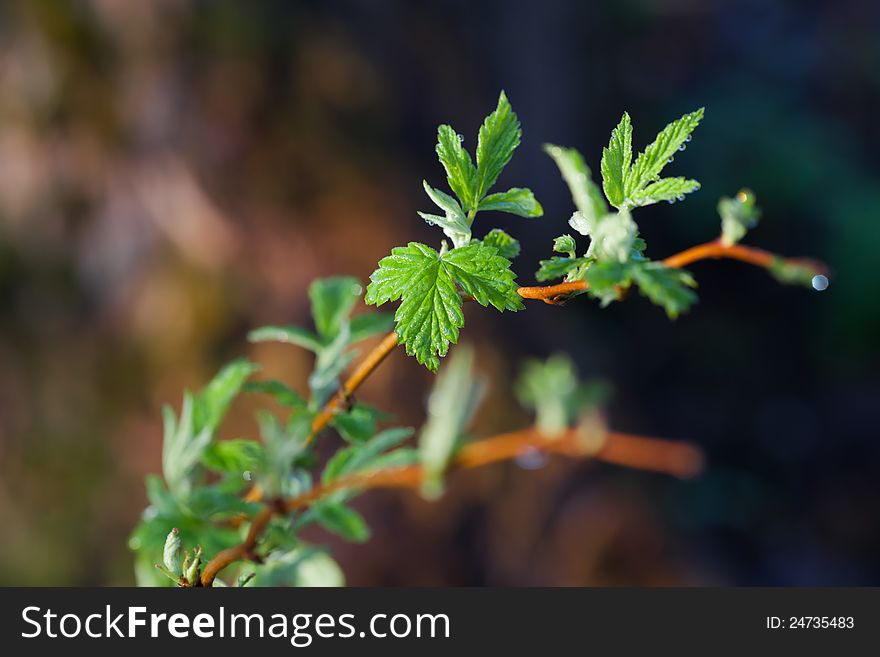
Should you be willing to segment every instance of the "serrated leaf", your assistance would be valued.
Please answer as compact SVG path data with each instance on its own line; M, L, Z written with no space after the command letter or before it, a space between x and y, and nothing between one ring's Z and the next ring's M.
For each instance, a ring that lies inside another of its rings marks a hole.
M475 199L481 199L494 184L503 169L509 161L520 142L521 134L520 125L516 115L513 111L503 90L499 97L497 108L486 118L479 131L476 155L477 165L477 179Z
M601 170L603 181L603 188L606 196L611 205L620 209L624 203L627 179L629 175L632 155L632 125L628 113L624 113L619 123L612 133L608 147L603 149L601 164Z
M585 163L581 154L575 148L566 148L550 144L544 144L544 150L555 162L569 188L576 207L585 217L597 218L608 213L608 208L599 188L592 180L591 172Z
M350 321L350 343L355 343L373 336L390 332L394 326L394 319L393 314L380 312L367 312L352 317Z
M493 229L482 239L482 243L487 246L496 248L499 255L511 261L520 254L520 243L514 238L501 229Z
M636 193L655 181L668 162L685 143L695 128L699 125L704 113L704 108L700 108L667 125L636 159L625 185L624 197L632 198Z
M274 341L294 344L314 352L318 352L322 348L322 344L317 336L308 330L294 326L266 326L253 330L247 334L250 342L259 342Z
M354 278L341 276L315 280L309 288L313 320L322 343L326 344L332 341L337 335L363 291L359 282Z
M399 342L406 345L407 353L434 372L439 365L439 358L446 355L450 343L457 343L459 330L463 325L462 301L457 285L483 305L490 304L500 310L517 310L523 307L508 260L498 255L496 248L476 243L450 251L442 255L425 245L413 242L406 246L393 249L391 255L381 260L378 268L372 275L365 302L372 305L380 305L388 301L403 300L395 315Z
M722 197L719 201L717 209L722 221L722 232L721 241L724 246L731 246L740 241L750 229L756 225L760 217L760 211L755 202L755 196L750 190L742 189L734 198Z
M445 234L451 239L455 247L467 245L471 238L471 231L470 224L457 201L450 196L441 191L431 187L427 182L423 180L423 186L426 192L433 202L445 212L445 216L422 213L417 213L430 225L435 224L440 226Z
M539 217L543 215L543 208L535 198L531 190L523 188L512 188L504 192L490 194L481 200L478 207L479 211L500 211L524 217Z
M422 492L428 497L435 497L443 491L442 476L453 453L461 433L471 418L483 395L484 386L473 374L473 351L465 347L458 350L438 376L428 402L428 418L419 435L419 451L424 473Z
M689 273L683 270L670 268L658 262L645 262L633 267L632 276L641 293L654 303L663 307L670 318L674 319L682 313L687 311L697 300L697 295L689 288L696 287L696 283Z
M571 235L565 234L555 238L554 241L553 248L554 252L565 254L570 258L575 258L576 248L576 243L574 239Z
M635 207L644 206L663 201L671 202L683 200L684 196L700 189L700 184L697 180L686 179L681 177L663 178L632 194L630 198L631 204Z
M554 256L548 260L543 260L539 262L540 267L535 276L537 281L541 282L566 277L570 274L593 262L593 258L583 257L579 257L575 258Z
M451 190L456 194L465 210L469 211L475 207L477 198L476 194L477 176L477 171L470 156L464 148L458 135L449 125L441 125L438 129L438 142L436 148L437 155L447 174L447 181Z

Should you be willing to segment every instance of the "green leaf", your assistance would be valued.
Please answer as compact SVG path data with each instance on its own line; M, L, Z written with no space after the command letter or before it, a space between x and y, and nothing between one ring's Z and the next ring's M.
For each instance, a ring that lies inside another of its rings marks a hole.
M482 243L487 246L496 248L499 255L511 261L520 254L520 243L514 238L502 230L497 228L492 230L483 238Z
M403 300L395 315L399 341L406 345L407 353L434 372L439 365L439 358L446 355L450 343L457 343L459 330L463 325L462 301L457 285L483 305L490 304L500 310L520 310L522 306L509 260L497 255L496 248L476 243L450 251L442 255L425 245L412 242L408 246L394 248L391 255L381 260L378 269L372 274L365 301L372 305L380 305L388 301Z
M553 248L554 252L565 254L570 258L575 258L576 250L576 243L574 239L571 235L565 234L555 238Z
M291 550L277 550L269 554L264 563L257 569L251 584L254 587L277 587L281 586L302 587L341 587L345 584L344 574L336 562L324 552L301 544Z
M695 180L686 179L681 177L663 178L632 194L630 201L634 207L649 205L661 201L673 202L683 200L685 195L700 189L700 183Z
M516 385L516 393L521 405L536 411L536 424L540 432L548 436L556 436L569 425L569 402L579 386L572 361L566 356L557 353L545 362L531 360L526 363Z
M278 403L289 408L302 409L306 407L306 401L295 391L282 382L275 380L266 380L262 381L249 381L244 385L243 390L249 393L258 393L267 394L275 398Z
M203 464L209 469L219 473L241 476L244 472L256 470L264 460L264 452L263 447L259 442L245 439L235 439L212 443L205 451L202 458Z
M257 473L257 479L268 495L278 495L285 496L291 493L291 474L294 463L304 452L306 445L305 440L311 430L312 414L305 412L294 413L287 427L282 425L274 415L266 411L261 411L256 415L264 448L265 458L261 468Z
M442 476L451 457L461 433L469 421L484 392L484 385L473 376L473 351L466 347L458 350L438 376L428 402L428 419L419 435L419 450L424 473L422 492L426 497L435 497L442 493Z
M719 201L717 209L722 221L722 233L721 240L723 245L730 246L740 241L750 229L756 225L760 217L760 211L756 204L754 195L750 190L744 189L738 192L735 198L722 197Z
M586 165L582 156L578 151L572 148L566 148L550 144L544 144L544 151L554 160L571 192L576 208L586 217L597 218L608 213L608 208L599 188L592 180L590 169Z
M337 429L344 439L352 443L358 443L366 441L374 435L376 431L377 422L391 417L377 408L357 402L349 411L336 414L331 421L332 426Z
M347 322L350 313L363 291L362 287L356 279L349 277L332 277L313 281L309 289L309 295L311 302L313 319L318 333L322 339L322 344L326 344L332 341L340 331L343 324Z
M318 337L308 330L294 326L267 326L253 330L247 334L250 342L259 342L274 341L294 344L314 352L318 351L323 347Z
M630 198L656 180L662 170L676 153L683 147L693 131L699 124L704 114L704 108L700 108L667 125L657 136L653 142L637 157L625 185L624 196Z
M181 575L181 540L179 536L179 532L177 528L173 528L167 536L163 552L163 563L166 569L175 576Z
M586 279L589 285L588 290L589 295L599 300L603 306L620 299L622 291L631 284L632 270L632 263L622 263L616 260L603 260L593 264L586 273Z
M499 211L509 213L523 217L539 217L543 215L543 208L535 198L531 190L523 188L512 188L505 192L495 193L487 196L481 200L478 207L479 211Z
M436 148L437 155L447 174L447 181L451 190L456 194L466 211L475 208L477 200L476 186L477 182L477 171L468 153L463 147L458 134L448 125L441 125L438 129L438 142Z
M445 212L445 216L422 213L417 213L430 225L439 225L443 230L444 234L452 240L454 247L466 246L471 238L471 229L469 223L457 201L450 196L441 191L431 187L427 182L423 180L423 186L426 192L433 202Z
M611 205L620 209L624 204L627 179L630 171L630 165L632 154L632 126L628 113L624 113L618 125L613 131L608 147L603 149L601 164L601 171L603 179L603 188L606 196Z
M769 271L774 278L781 283L799 285L816 289L820 291L825 289L828 284L827 277L816 263L808 260L788 259L777 256L770 262ZM827 278L823 281L820 279L814 282L815 277L821 277Z
M509 161L514 151L520 143L521 133L519 121L514 113L503 90L499 97L497 108L486 118L479 131L476 155L477 165L477 179L475 199L481 199L494 184L503 169Z
M376 464L379 459L390 454L389 450L399 445L414 434L413 429L397 427L380 432L366 442L338 450L328 462L322 474L322 482L326 484L340 477L362 471L376 469Z
M393 314L377 312L367 312L352 317L350 323L350 343L355 343L373 336L390 332L394 326L394 319Z
M319 525L328 531L336 534L349 541L362 543L368 540L370 536L370 532L365 520L359 513L342 504L325 502L317 505L313 508L315 518Z
M170 491L177 497L186 497L190 492L193 476L205 450L211 442L215 431L231 403L249 376L259 368L242 358L226 365L198 395L185 391L179 422L170 407L163 408L164 427L163 450L163 472Z
M615 260L619 262L625 262L630 258L635 242L637 227L628 210L622 210L616 213L606 215L595 222L590 233L591 242L587 254L599 260Z
M690 288L696 287L696 283L689 273L683 270L670 268L658 262L640 263L632 269L633 278L643 295L647 297L654 303L663 307L670 318L674 319L682 313L687 311L697 300L697 296Z
M580 270L593 262L593 258L583 257L576 258L555 256L547 260L540 261L540 267L535 275L537 281L541 282L569 276L569 274L580 273Z

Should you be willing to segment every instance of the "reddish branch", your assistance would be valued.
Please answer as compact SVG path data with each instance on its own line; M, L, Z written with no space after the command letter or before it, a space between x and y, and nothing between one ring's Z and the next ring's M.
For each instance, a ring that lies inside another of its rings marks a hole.
M534 450L550 454L558 454L574 458L591 458L602 461L682 477L689 477L699 473L703 460L701 451L691 444L614 432L595 434L572 428L555 438L548 438L533 428L529 428L466 444L457 454L450 469L468 469L511 459ZM247 536L241 544L220 552L205 565L201 577L201 586L211 586L219 573L228 566L242 560L261 561L256 551L260 536L275 515L283 516L293 511L309 506L333 493L343 490L364 490L380 488L402 488L417 489L422 483L423 471L420 465L402 467L354 474L314 488L306 493L292 498L272 500L253 520Z

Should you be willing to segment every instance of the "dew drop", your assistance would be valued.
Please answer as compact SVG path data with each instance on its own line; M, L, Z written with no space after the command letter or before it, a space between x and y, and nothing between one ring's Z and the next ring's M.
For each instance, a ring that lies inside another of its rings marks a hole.
M673 204L675 202L674 199L668 199L667 202L669 204Z
M683 142L680 146L679 144L678 151L680 152L685 150L686 146Z
M812 278L811 283L814 290L819 291L823 291L827 289L829 285L829 280L826 276L819 274L821 275L816 275Z
M675 199L678 201L683 201L685 197L683 196L685 195L680 195Z
M687 135L684 141L686 142L690 142L692 139L692 135L688 134L690 135Z
M462 134L458 133L457 136L459 143L461 143L464 141L464 137Z
M515 461L520 467L526 470L533 470L538 469L544 466L547 460L545 455L540 451L533 448L529 448L520 453L516 458Z
M667 160L667 164L670 163L672 163L674 159L673 157L669 157Z
M247 481L251 481L252 479L252 475L251 471L247 470L242 473L242 476L243 480Z

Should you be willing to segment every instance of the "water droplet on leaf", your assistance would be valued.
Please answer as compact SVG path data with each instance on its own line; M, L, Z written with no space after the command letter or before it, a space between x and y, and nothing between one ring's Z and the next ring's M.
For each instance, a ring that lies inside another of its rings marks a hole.
M538 469L544 466L547 460L545 455L540 451L533 448L528 448L516 457L515 462L522 468L528 470L533 470Z

